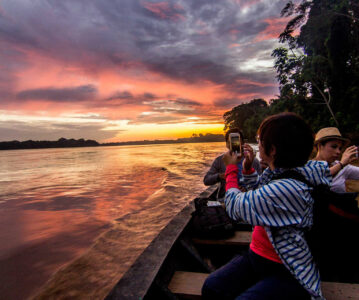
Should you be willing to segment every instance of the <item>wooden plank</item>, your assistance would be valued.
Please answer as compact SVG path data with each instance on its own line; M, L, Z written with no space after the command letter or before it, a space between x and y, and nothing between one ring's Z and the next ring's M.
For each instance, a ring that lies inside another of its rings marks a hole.
M359 184L359 180L346 180L345 184L346 188L346 191L349 192L357 192L359 193ZM356 198L356 199L358 203L358 208L359 206L359 194L358 195Z
M247 246L250 244L251 240L252 232L248 231L236 231L233 237L227 238L228 239L214 240L205 239L193 238L192 240L195 244L199 244L218 245L230 245Z
M345 181L346 191L349 192L359 192L359 180L349 180L349 179Z
M340 300L344 299L357 300L359 299L359 284L342 283L330 282L323 282L322 285L322 290L326 300Z
M192 299L201 299L201 289L206 278L207 278L208 274L204 273L186 272L180 271L176 271L168 287L171 292L185 298ZM340 283L332 282L322 282L322 289L323 293L327 300L341 300L346 299L355 300L359 300L359 284Z
M345 184L347 193L348 192L359 192L359 180L346 180ZM359 167L359 159L351 163L354 166ZM355 199L359 202L359 196Z
M346 191L349 192L359 192L359 180L346 180L345 184L346 186Z
M207 278L208 274L204 273L186 272L181 271L177 271L172 278L170 283L168 287L171 292L186 298L193 299L201 299L201 289L206 278Z
M359 180L346 180L345 184L347 193L348 192L359 192ZM359 159L351 163L354 166L359 167ZM356 199L358 202L358 207L359 205L359 195Z

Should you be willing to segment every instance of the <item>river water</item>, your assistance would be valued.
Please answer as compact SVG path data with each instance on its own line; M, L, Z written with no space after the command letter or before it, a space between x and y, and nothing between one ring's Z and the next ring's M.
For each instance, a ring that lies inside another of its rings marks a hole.
M0 151L1 176L0 183L0 299L25 299L41 292L43 296L57 294L56 298L98 299L102 298L171 218L199 193L205 189L202 179L214 158L225 149L225 143L199 143L187 144L51 149Z

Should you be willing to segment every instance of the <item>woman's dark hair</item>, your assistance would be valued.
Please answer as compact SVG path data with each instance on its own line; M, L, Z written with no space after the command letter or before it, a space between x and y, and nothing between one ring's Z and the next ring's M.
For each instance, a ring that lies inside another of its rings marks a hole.
M325 146L325 144L329 141L331 140L325 140L320 142L319 142L314 145L314 151L317 152L319 151L319 145Z
M337 138L329 138L331 139L326 139L322 141L321 140L318 144L317 142L317 145L321 144L319 145L325 146L325 144L331 141L335 141L338 140ZM339 139L339 140L340 141L341 141L343 145L345 143Z
M231 128L233 129L229 129L225 134L225 141L227 142L229 138L229 134L232 133L239 133L241 141L243 142L244 140L243 134L241 130L238 128Z
M304 121L301 117L293 113L281 113L279 114L273 115L265 119L261 124L258 130L257 134L267 156L269 156L273 146L276 150L274 158L274 166L277 168L292 168L305 165L313 149L314 135L310 127Z
M319 142L314 145L314 151L317 153L319 150L319 145L324 146L329 142L332 141L339 140L335 138L331 138L333 139L327 139Z

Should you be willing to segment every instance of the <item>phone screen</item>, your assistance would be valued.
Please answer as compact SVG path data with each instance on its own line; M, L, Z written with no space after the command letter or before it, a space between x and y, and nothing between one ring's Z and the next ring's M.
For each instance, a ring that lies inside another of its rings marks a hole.
M234 136L236 137L231 137L231 149L234 153L235 152L239 153L241 149L240 148L240 140L238 136Z

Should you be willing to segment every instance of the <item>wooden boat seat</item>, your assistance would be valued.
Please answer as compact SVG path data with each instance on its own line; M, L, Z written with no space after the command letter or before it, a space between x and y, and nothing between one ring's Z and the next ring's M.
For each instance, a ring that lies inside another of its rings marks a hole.
M248 231L236 231L234 236L231 237L226 239L216 240L205 239L195 238L192 239L193 243L197 244L218 245L230 245L247 246L250 244L252 232Z
M201 299L201 289L206 278L207 278L208 274L204 273L189 272L177 271L172 278L170 283L168 287L171 292L177 295L182 298L189 299ZM342 300L344 299L359 300L359 284L340 283L334 282L323 282L322 287L323 293L327 300Z
M359 192L359 180L346 180L345 184L346 186L346 191L349 192ZM359 193L357 197L356 198L356 199L358 203L358 208L359 206Z

